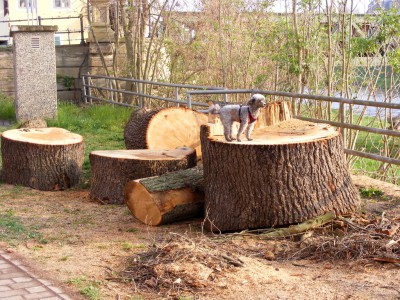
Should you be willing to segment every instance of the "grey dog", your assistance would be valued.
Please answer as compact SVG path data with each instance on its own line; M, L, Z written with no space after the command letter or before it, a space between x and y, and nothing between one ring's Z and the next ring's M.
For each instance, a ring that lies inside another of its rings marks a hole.
M250 141L252 140L250 136L254 128L256 122L260 113L260 108L265 107L266 104L264 95L259 94L255 94L248 100L247 105L226 105L220 109L220 118L224 128L224 135L226 140L230 142L235 139L232 136L232 128L233 122L239 122L240 124L237 135L237 141L241 142L240 136L244 131L247 126L246 134L246 138Z

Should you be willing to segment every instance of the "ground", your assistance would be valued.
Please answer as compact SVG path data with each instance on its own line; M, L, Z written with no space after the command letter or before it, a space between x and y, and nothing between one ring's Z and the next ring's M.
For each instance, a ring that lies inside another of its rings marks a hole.
M330 242L321 238L317 229L313 235L305 234L300 239L266 240L257 235L219 235L203 232L201 218L159 227L149 227L136 220L124 205L103 205L89 199L89 190L74 189L65 191L45 192L2 184L0 190L0 212L21 217L20 221L28 228L40 233L40 238L19 241L3 242L1 246L20 256L37 270L49 278L57 278L60 284L83 295L88 299L296 299L400 299L400 269L398 264L377 262L369 255L355 257L346 252L349 257L343 257L343 251L328 249ZM365 199L359 213L372 218L381 218L383 211L388 219L400 221L400 187L361 176L352 176L354 183L360 188L376 188L384 193L382 197ZM343 223L340 219L336 223L346 235ZM316 253L306 253L310 248ZM398 243L394 235L392 243Z

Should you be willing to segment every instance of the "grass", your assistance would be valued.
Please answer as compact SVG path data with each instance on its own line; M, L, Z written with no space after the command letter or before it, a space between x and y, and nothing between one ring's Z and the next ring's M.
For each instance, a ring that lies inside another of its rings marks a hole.
M87 187L91 174L90 170L89 153L95 150L102 150L125 149L123 133L125 125L133 110L133 109L124 107L105 105L95 105L84 107L80 107L73 104L60 102L58 105L58 118L55 120L48 120L48 127L60 127L83 136L85 144L85 157L82 172L82 183L81 187ZM0 95L0 119L15 121L15 112L12 99ZM7 128L0 128L0 133L6 129Z
M7 210L0 212L0 240L5 241L13 245L33 239L37 241L42 244L46 244L47 242L41 234L31 228L28 228L23 225L19 217L17 217L12 209L7 209Z
M84 107L80 107L76 105L67 103L60 103L58 107L58 119L48 121L48 127L60 127L83 136L85 144L85 159L83 164L82 177L83 187L87 186L91 175L89 157L89 152L96 150L104 150L125 149L123 133L125 125L131 114L134 109L119 106L101 105L95 105Z
M97 300L102 299L100 295L100 283L97 281L89 280L84 276L79 276L81 277L72 278L67 281L67 283L72 284L78 288L80 293L81 294L87 298L91 300Z
M0 93L0 119L3 120L15 121L15 114L14 103L12 99L12 98L5 96Z
M362 188L360 191L360 195L364 198L368 198L379 197L383 196L384 192L376 188Z

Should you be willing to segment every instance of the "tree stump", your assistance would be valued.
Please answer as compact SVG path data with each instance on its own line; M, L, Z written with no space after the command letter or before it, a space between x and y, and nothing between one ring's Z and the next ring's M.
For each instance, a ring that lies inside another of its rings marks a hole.
M155 226L169 223L201 215L204 207L204 187L203 172L202 168L195 167L195 168L177 171L165 174L158 177L147 178L130 181L126 184L125 191L125 202L133 216L145 224Z
M72 187L78 183L84 158L84 145L83 138L79 135L60 128L37 128L35 129L14 129L3 132L1 140L1 147L3 167L2 174L2 178L6 183L27 186L35 189L47 191L56 190L60 190Z
M181 147L173 150L122 150L94 151L90 153L89 157L91 165L92 175L90 193L90 198L98 200L103 203L114 204L124 204L124 188L126 183L130 180L160 175L169 172L194 167L196 164L196 153L194 149L190 148Z
M293 119L273 126L266 127L253 131L253 141L235 142L227 143L222 137L211 136L208 125L201 126L201 139L203 151L205 190L205 210L208 226L213 230L229 231L286 225L302 222L333 210L338 215L354 211L359 203L359 194L350 177L345 159L341 137L338 132L326 125L320 125Z
M186 108L173 107L160 110L155 110L141 109L133 112L125 127L124 134L125 145L127 149L172 149L183 146L196 149L197 155L201 157L200 138L200 125L206 124L208 120L208 116Z

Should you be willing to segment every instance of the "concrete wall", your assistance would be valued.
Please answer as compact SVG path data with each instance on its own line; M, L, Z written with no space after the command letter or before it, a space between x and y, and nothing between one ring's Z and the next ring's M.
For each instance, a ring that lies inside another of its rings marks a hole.
M56 63L57 85L57 95L59 100L66 100L79 101L81 98L81 83L79 79L81 74L86 74L91 70L91 66L89 66L89 45L71 45L69 46L56 46ZM0 92L7 95L14 96L14 80L13 57L12 48L0 48ZM100 67L100 63L97 59L95 63L99 63ZM71 84L71 77L72 79L72 87Z

